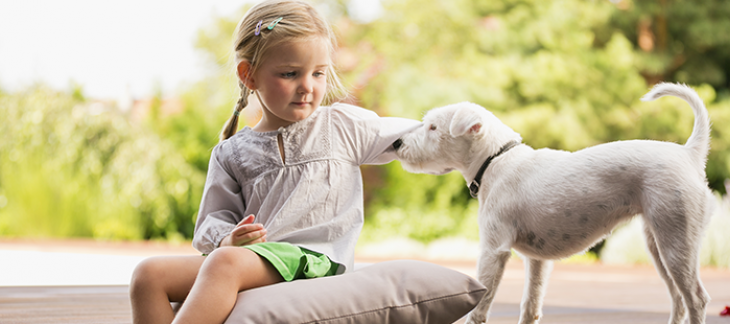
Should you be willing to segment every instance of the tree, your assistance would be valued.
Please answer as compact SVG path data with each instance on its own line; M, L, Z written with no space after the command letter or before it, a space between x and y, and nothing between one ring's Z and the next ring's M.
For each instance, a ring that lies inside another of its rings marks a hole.
M672 81L693 84L710 84L723 97L730 96L730 3L719 0L684 1L680 0L637 0L631 1L621 0L618 7L622 10L615 11L608 26L620 30L632 43L639 59L637 66L649 84L661 81Z

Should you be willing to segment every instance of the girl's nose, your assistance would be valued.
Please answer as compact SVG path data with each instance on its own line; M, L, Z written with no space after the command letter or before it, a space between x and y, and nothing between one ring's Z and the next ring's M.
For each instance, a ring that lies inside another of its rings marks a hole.
M301 84L300 84L298 89L298 93L303 94L307 94L312 92L313 90L313 79L312 81L309 77L303 79Z

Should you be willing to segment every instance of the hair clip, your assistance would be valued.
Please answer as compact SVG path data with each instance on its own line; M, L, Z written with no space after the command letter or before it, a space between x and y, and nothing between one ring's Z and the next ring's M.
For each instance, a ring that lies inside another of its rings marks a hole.
M257 25L255 31L255 36L259 36L261 32L261 28L263 21L264 20L260 20Z
M272 30L283 18L284 17L279 17L279 18L273 21L269 24L267 28L270 30Z

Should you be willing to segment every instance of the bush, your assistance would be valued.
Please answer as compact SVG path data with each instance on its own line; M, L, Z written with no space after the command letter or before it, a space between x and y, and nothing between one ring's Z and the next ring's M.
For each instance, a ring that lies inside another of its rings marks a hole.
M202 190L205 175L189 165L171 146L151 132L131 124L109 104L85 102L82 96L51 90L43 86L36 86L23 92L1 95L0 100L0 114L4 116L0 126L3 137L0 141L0 201L0 236L49 237L89 237L109 239L143 239L156 238L179 239L191 237L195 214Z

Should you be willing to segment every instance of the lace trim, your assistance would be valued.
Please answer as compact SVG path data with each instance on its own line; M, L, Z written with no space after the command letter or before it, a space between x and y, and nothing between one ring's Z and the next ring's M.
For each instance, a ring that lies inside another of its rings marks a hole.
M327 107L321 107L308 118L284 128L283 136L285 154L288 164L297 164L313 160L331 157L331 120L332 110ZM228 140L232 146L232 155L236 169L246 181L253 180L269 172L276 171L283 167L278 146L277 136L280 131L257 132L247 126Z

